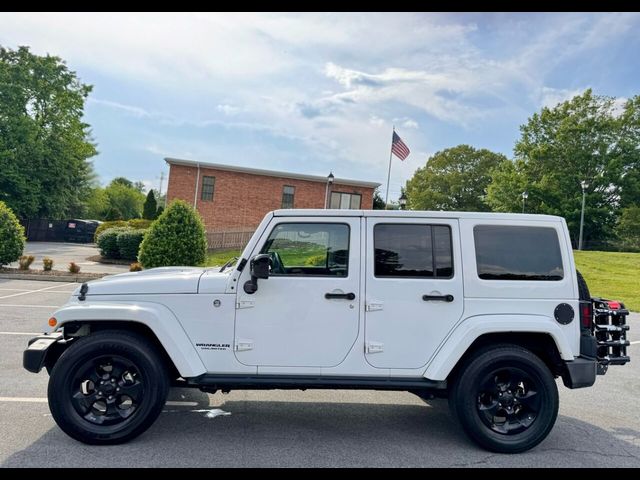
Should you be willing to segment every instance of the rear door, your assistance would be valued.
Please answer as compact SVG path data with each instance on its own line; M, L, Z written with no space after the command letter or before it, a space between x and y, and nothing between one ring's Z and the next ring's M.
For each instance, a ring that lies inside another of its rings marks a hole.
M404 218L400 220L369 217L366 222L367 248L366 275L365 350L368 363L378 368L418 368L426 364L429 359L462 315L464 301L459 239L459 228L457 219L425 218Z

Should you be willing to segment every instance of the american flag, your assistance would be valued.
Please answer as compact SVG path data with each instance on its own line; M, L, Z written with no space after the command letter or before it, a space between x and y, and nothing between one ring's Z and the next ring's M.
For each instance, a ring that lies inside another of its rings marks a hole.
M410 150L398 135L397 135L394 130L393 134L392 145L392 153L402 160L406 159L410 153Z

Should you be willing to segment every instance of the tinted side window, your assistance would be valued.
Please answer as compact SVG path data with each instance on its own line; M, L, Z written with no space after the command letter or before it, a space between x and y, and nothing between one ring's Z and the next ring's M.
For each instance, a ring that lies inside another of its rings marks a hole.
M474 236L478 274L481 279L496 280L561 280L563 275L562 257L556 230L548 227L477 225L474 229Z
M350 229L348 225L344 224L312 223L280 223L273 228L261 252L270 254L272 260L271 275L320 276L333 276L344 277L348 276L349 242Z
M378 224L374 228L374 238L375 260L374 272L376 277L408 277L431 278L450 278L453 274L451 238L451 231L448 226L440 225Z

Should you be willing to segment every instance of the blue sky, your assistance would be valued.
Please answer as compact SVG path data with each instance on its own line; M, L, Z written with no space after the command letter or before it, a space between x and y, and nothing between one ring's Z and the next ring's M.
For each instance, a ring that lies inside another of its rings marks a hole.
M398 197L400 186L436 151L462 143L511 155L520 127L532 113L593 87L595 93L625 98L640 94L640 15L632 13L584 14L346 14L192 14L0 13L0 44L11 47L28 44L37 54L49 53L63 57L84 82L95 85L85 111L100 153L93 162L103 184L119 174L157 188L161 171L169 171L162 158L168 156L262 168L325 175L331 170L339 177L376 181L385 184L392 124L413 152L403 163L394 158L390 198Z

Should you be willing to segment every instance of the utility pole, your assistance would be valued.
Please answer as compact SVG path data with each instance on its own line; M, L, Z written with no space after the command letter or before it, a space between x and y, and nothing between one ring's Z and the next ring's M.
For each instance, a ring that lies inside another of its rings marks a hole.
M578 250L582 250L583 240L583 235L584 217L585 207L586 189L588 185L586 181L581 181L582 195L582 204L580 224L579 241L578 246Z
M161 171L160 178L159 188L159 192L158 196L161 197L162 195L162 191L164 176L164 171ZM166 200L165 202L162 203L166 203ZM167 206L165 205L164 205L165 207Z

